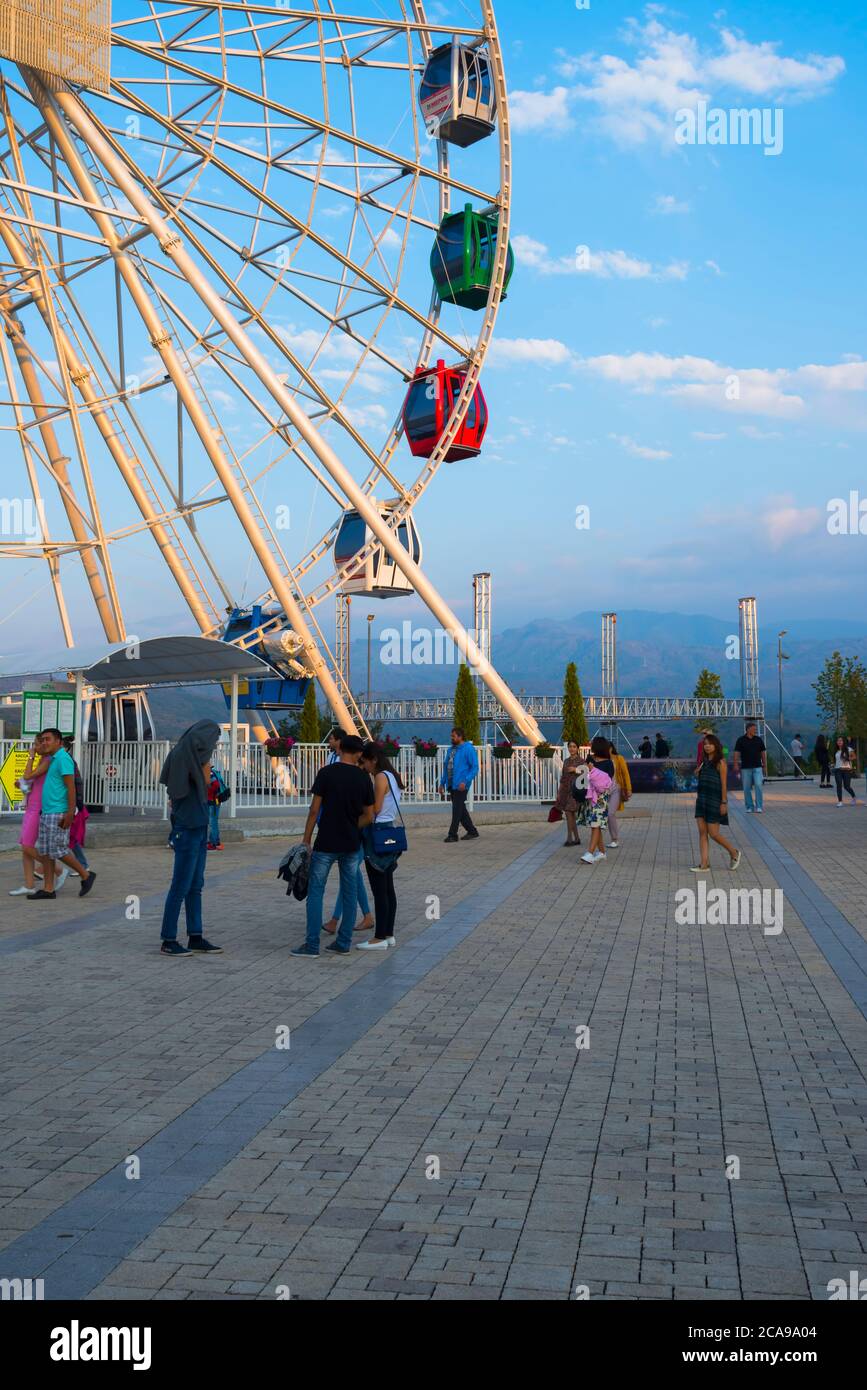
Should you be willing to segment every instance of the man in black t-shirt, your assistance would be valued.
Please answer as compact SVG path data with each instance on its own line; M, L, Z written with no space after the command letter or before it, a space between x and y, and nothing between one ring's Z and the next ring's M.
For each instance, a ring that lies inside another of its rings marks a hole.
M767 772L767 758L766 747L762 739L758 737L756 723L751 721L747 724L745 734L739 737L735 744L734 755L734 768L741 771L745 808L745 812L763 813L763 780ZM753 804L753 791L755 791L755 808Z
M314 831L318 827L315 847L312 851L306 907L307 936L304 944L294 949L290 954L298 956L318 956L325 885L334 862L339 866L343 912L336 940L325 949L341 954L349 954L357 904L358 857L361 844L361 829L373 820L374 792L371 777L356 765L364 743L356 736L343 734L340 740L340 760L322 768L316 776L303 841L310 849Z
M656 736L656 740L654 753L657 759L666 758L670 757L670 750L668 742L659 731Z

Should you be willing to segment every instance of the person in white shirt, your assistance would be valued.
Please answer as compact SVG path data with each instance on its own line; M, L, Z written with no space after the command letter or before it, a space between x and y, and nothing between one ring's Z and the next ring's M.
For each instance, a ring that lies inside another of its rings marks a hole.
M799 733L794 736L790 743L790 752L799 771L803 772L803 742Z
M365 857L367 874L374 900L375 920L375 933L373 938L357 945L358 950L384 950L396 944L394 932L397 902L393 879L399 854L377 855L373 853L367 837L365 837ZM403 782L379 744L372 742L365 745L361 755L360 766L374 778L374 824L393 823L398 820Z

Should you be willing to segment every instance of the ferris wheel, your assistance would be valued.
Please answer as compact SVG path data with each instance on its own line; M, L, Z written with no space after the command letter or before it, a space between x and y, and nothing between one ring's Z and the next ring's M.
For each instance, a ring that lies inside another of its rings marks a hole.
M124 641L130 618L178 593L201 633L253 649L270 662L276 680L248 697L248 707L297 703L297 692L315 677L343 728L365 728L361 714L321 628L321 604L339 593L379 598L416 592L527 738L536 743L542 735L425 575L416 506L443 466L479 455L489 419L479 378L514 264L508 240L511 166L506 86L492 0L456 0L428 21L421 0L367 0L368 15L344 14L339 0L239 4L229 0L114 0L23 0L4 0L0 22L0 429L34 525L0 539L0 556L46 568L66 643L73 643L65 585L91 602L108 642Z

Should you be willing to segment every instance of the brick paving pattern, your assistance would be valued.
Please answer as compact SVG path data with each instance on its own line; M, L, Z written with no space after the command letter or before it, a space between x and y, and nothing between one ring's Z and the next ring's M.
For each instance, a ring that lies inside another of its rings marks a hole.
M205 922L227 953L212 960L168 961L157 955L158 924L170 856L164 848L112 849L93 856L99 876L93 897L80 902L71 883L54 905L0 899L2 1098L0 1102L0 1276L45 1278L47 1298L552 1299L706 1299L827 1298L828 1280L867 1272L867 1036L859 943L867 943L866 807L836 808L831 793L788 784L769 790L763 819L735 814L731 833L745 854L736 876L717 858L707 887L791 887L806 920L786 896L783 933L767 936L760 925L677 925L674 892L696 886L692 798L639 798L652 815L624 822L620 848L589 869L544 822L487 827L478 842L443 845L443 827L415 829L398 873L398 950L297 961L287 951L303 937L303 912L273 876L283 845L271 839L233 845L209 860ZM18 881L14 855L0 855L4 888ZM291 1028L290 1050L274 1047L279 1028ZM140 1156L140 1179L126 1177L128 1159ZM576 1047L576 1030L587 1026L589 1047Z

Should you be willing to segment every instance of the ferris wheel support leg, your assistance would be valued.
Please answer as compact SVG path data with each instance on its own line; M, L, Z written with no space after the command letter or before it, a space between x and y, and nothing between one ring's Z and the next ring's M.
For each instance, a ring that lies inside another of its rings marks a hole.
M104 167L156 238L162 249L222 328L247 363L363 519L461 652L526 738L533 744L544 741L540 729L485 657L444 600L415 563L331 447L323 437L187 251L180 235L157 209L94 124L75 94L53 83L51 100L36 75L28 73L28 84L39 91L38 101L47 120L50 115L66 136L66 144L75 152L53 102ZM340 718L341 727L351 727L351 720L329 671L326 681L317 670L317 676L336 713L342 708L349 723ZM228 481L241 493L225 462L227 494L235 500ZM281 593L274 592L290 613L282 594L289 587L281 583ZM247 507L242 494L235 509L242 518L241 506ZM271 568L262 565L272 583ZM97 192L91 185L90 198Z
M175 235L129 177L71 92L47 88L36 73L23 67L24 77L79 189L90 206L88 210L102 234L142 320L233 507L279 603L301 641L305 657L330 704L336 720L345 731L355 733L356 726L333 677L319 649L284 574L257 525L247 498L185 373L170 336L160 319L132 259L121 244L108 209L101 211L105 204L83 161L60 113L66 116L93 153L115 179L118 166L124 183L131 186L137 198L162 227L161 242ZM200 282L203 278L191 258L186 258Z

